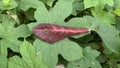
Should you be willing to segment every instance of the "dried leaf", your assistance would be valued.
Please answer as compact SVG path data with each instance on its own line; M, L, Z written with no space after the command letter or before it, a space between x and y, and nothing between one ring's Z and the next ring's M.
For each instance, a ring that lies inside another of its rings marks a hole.
M50 43L54 43L63 39L70 36L81 34L88 33L89 31L89 29L87 28L78 28L68 27L62 26L51 24L40 24L38 25L34 28L32 30L33 33L42 40L47 42Z

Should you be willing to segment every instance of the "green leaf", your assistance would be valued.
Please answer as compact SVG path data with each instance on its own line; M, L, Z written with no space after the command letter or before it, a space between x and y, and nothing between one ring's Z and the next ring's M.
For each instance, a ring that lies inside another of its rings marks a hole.
M0 66L3 68L7 68L7 57L3 55L0 55Z
M117 57L119 56L120 52L119 48L120 48L119 44L120 46L120 41L119 43L120 39L119 33L120 33L114 26L113 26L109 24L105 23L103 23L103 22L98 19L100 18L95 18L87 16L85 17L84 18L90 22L88 23L91 23L92 24L90 28L98 33L98 34L101 38L103 42L105 45L104 44L105 51L106 49L109 53L110 51L110 55L113 51L115 53Z
M120 41L119 43L120 39L119 34L120 32L112 26L107 24L101 24L99 27L99 28L97 32L102 39L105 44L105 46L111 50L113 52L114 52L119 55L120 53L120 48L119 50L120 46L119 47L120 43ZM113 47L113 45L114 45L114 46Z
M23 10L25 11L29 9L30 8L36 8L40 6L41 6L41 2L38 0L30 0L32 1L28 0L21 0L17 1L19 6L18 7Z
M86 10L86 8L95 7L93 6L99 5L99 0L84 0L84 5Z
M21 58L17 56L14 56L10 58L8 62L8 68L30 68L25 62L25 61L21 59Z
M66 26L79 28L86 28L84 27L89 28L91 26L91 22L90 24L85 18L77 17L75 18L73 18L69 20L69 21L65 23ZM72 24L72 25L71 26L71 24Z
M120 16L120 9L117 9L113 12L117 15Z
M70 40L66 39L63 40L53 44L49 44L45 42L41 41L38 39L33 43L35 44L33 44L36 49L36 52L41 52L43 57L42 57L45 63L46 63L52 68L56 65L58 61L58 56L57 58L58 54L61 54L65 59L69 61L73 61L81 58L82 56L83 58L82 52L82 48L78 46L75 42L71 42Z
M90 68L88 67L93 68L97 68L95 67L99 68L103 68L100 66L100 64L95 58L99 56L100 53L98 51L94 50L93 51L90 47L86 47L83 51L84 57L79 60L71 62L69 62L68 67L69 68L78 68L76 67L81 68Z
M41 54L39 54L35 53L35 49L33 45L32 47L32 44L27 42L28 41L24 41L22 45L21 44L20 52L24 61L31 67L34 68L39 68L37 67L42 68L47 68L47 66L43 63L41 58ZM39 62L39 63L38 64L38 62Z
M15 51L19 51L19 47L21 43L21 41L17 39L21 37L24 38L30 35L31 33L26 25L21 25L16 28L15 26L14 28L15 23L13 19L6 17L8 16L2 15L2 19L1 17L2 23L0 23L0 32L1 30L0 34L0 38L2 38L2 40L0 40L0 46L1 50L0 48L1 51L0 52L3 52L1 54L7 55L7 51L6 53L8 47Z
M104 44L105 51L106 49L109 53L110 51L110 54L113 52L118 55L115 55L118 57L120 52L119 48L120 48L119 44L120 46L120 41L119 43L120 39L119 33L120 33L114 26L113 26L109 24L105 23L104 23L100 20L98 19L100 18L96 18L88 16L84 16L83 18L84 19L80 21L86 20L86 22L90 23L90 26L87 28L91 28L89 29L96 31L101 38L105 45Z
M48 68L43 62L40 54L36 54L35 52L35 48L33 47L31 43L30 43L25 40L21 46L20 48L20 52L22 56L22 58L21 58L17 56L11 57L9 60L9 64L8 64L10 68L17 68L15 67L20 68Z
M104 10L99 6L100 7L97 7L91 10L91 11L93 15L93 16L98 18L103 22L110 24L115 24L116 20L115 19L114 13L113 15L111 12L102 11Z
M64 23L64 19L72 13L72 2L74 1L64 1L66 2L62 1L58 1L60 2L56 2L56 5L48 11L44 4L41 2L40 6L38 7L35 13L35 18L37 19L37 23L32 23L27 26L32 27L29 29L31 30L31 28L36 27L34 26L37 25L41 23L45 23L58 24L63 24ZM67 7L68 6L70 7Z
M15 0L2 0L4 1L0 1L0 9L3 10L9 10L14 8L18 6L18 5Z
M34 68L35 66L35 48L31 45L33 44L26 42L28 41L24 41L21 46L20 48L20 52L24 61L29 65L29 66Z

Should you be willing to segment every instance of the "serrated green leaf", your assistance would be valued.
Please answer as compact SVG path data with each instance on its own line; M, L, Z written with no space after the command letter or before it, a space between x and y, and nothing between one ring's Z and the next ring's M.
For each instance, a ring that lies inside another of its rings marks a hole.
M19 57L18 56L14 56L10 58L8 62L8 68L30 68L26 63L26 62Z
M84 5L86 10L86 8L95 7L93 6L99 5L99 0L84 0Z
M26 25L20 25L20 26L16 28L15 26L14 28L15 23L13 19L9 18L8 17L3 15L2 20L1 18L2 22L1 24L0 22L0 32L1 30L0 34L0 38L2 38L2 40L0 40L1 44L0 42L0 47L4 49L1 49L0 53L1 51L2 53L1 54L7 55L6 52L8 47L9 47L13 50L15 51L19 51L19 47L21 43L22 42L18 40L19 37L23 37L24 38L30 35L31 33Z
M0 66L3 68L7 68L7 57L3 55L0 55Z
M37 23L32 23L27 25L30 27L30 30L37 25L41 23L46 23L57 24L61 25L62 24L63 26L64 22L64 19L72 13L72 2L74 1L67 1L63 2L65 1L59 1L61 2L57 2L55 6L48 11L44 4L43 5L42 1L40 5L42 5L38 7L36 12L35 13L35 18L37 19ZM68 6L70 7L67 7Z
M36 52L41 52L43 57L44 62L46 63L52 68L57 64L58 59L57 55L58 57L58 54L61 54L65 59L69 61L73 61L81 58L82 56L83 58L82 52L82 48L78 46L75 42L70 42L70 40L66 39L63 40L59 42L53 44L49 44L45 42L41 41L38 39L33 43L35 44L33 44L36 49Z
M31 44L26 41L24 41L21 46L20 48L20 52L24 61L32 68L36 67L34 66L35 64L35 59L34 61L35 57L35 48L31 45L33 44Z
M36 18L38 23L59 23L57 24L62 23L64 23L64 19L68 16L69 16L72 11L72 2L71 1L69 2L65 2L59 1L61 2L57 2L55 6L48 11L44 5L41 6L37 8L37 10L35 14L35 18ZM68 6L70 7L67 7Z
M9 60L9 64L8 62L9 68L17 68L15 67L20 68L48 68L43 62L40 54L36 54L35 51L34 45L33 47L32 44L28 42L25 40L21 46L20 49L20 51L22 58L21 58L17 56L11 57Z
M100 64L95 58L99 56L100 53L98 51L94 50L93 51L90 47L86 47L83 51L84 57L79 60L71 62L69 62L68 67L69 68L78 68L76 67L81 68L90 68L88 67L93 68L97 68L95 67L99 68L103 68L100 66Z

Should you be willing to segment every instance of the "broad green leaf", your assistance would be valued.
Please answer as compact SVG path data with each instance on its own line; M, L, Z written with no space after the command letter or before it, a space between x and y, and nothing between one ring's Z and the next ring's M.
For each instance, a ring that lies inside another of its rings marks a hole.
M41 52L43 57L42 57L45 63L46 63L52 68L57 64L58 60L58 54L61 54L66 60L71 61L77 60L81 58L82 56L83 58L82 52L82 48L78 46L75 42L71 42L70 40L66 39L63 40L53 44L49 44L38 39L33 43L35 44L33 44L36 49L36 52Z
M120 9L117 9L113 12L117 15L120 16Z
M104 47L106 51L107 48L107 52L108 50L111 54L110 50L111 51L113 52L118 55L115 56L119 56L120 52L120 48L119 50L120 46L119 47L120 43L119 40L120 42L120 38L119 34L120 32L113 26L109 24L105 23L104 23L97 18L92 18L94 17L85 16L87 17L83 17L87 19L85 20L88 20L90 23L91 21L92 26L91 24L91 29L96 31L101 38L104 44L105 44ZM94 27L97 29L92 28Z
M84 27L89 28L91 26L91 22L90 24L85 18L77 17L75 18L73 18L69 20L69 21L65 23L66 26L79 28L86 28ZM72 24L72 25L71 26L71 24Z
M120 53L120 49L118 48L120 48L119 44L120 46L120 41L119 43L120 39L119 34L120 32L112 26L110 25L105 24L101 24L99 27L97 32L102 39L105 44L105 46L111 50L113 52L114 52L119 55Z
M98 18L103 22L110 24L115 24L116 21L115 18L114 14L110 13L112 12L107 12L102 9L101 7L97 7L91 10L91 11L93 15L93 16Z
M58 1L60 2L56 2L56 5L48 11L44 4L41 2L40 6L38 7L35 13L35 18L37 19L37 23L32 23L27 26L30 26L32 28L36 25L37 25L41 23L45 23L58 24L63 24L66 17L70 15L72 12L72 2L74 1L64 1L66 2L62 1Z
M69 20L69 21L64 24L64 26L72 27L79 28L89 28L87 29L92 30L90 29L91 23L89 23L85 18L75 17L77 18L73 18ZM88 34L90 34L90 31L89 33L77 35L73 36L75 38L82 37ZM71 26L71 24L72 24L72 25Z
M93 51L90 47L86 47L83 51L83 53L84 57L76 61L70 62L69 61L68 68L90 68L88 67L93 68L97 68L95 67L99 68L103 68L99 65L101 64L96 60L96 57L98 57L100 53L98 51L94 50Z
M3 68L7 68L7 57L3 55L0 55L0 66Z
M99 4L99 0L84 0L84 3L85 9L88 8L93 7Z
M118 54L116 56L118 57L120 53L120 49L119 51L120 45L119 47L120 43L120 41L119 43L120 39L119 34L120 32L113 26L109 24L105 23L103 23L103 22L98 19L100 18L96 18L88 16L84 16L83 19L87 20L85 21L91 24L90 27L87 28L91 28L89 29L96 31L101 38L104 44L105 44L104 47L106 51L106 49L109 50L110 53L112 53L110 51L115 52L113 53Z
M24 41L21 46L20 48L20 52L24 61L32 68L35 68L35 60L36 62L35 57L35 48L31 45L33 44L26 42L28 41Z
M49 19L53 21L50 21L50 23L62 24L61 23L64 23L65 18L68 17L72 13L72 3L73 3L73 0L70 1L65 1L65 2L63 1L56 2L56 5L54 7L49 10L50 13L50 18L52 16L52 19ZM69 7L67 7L68 5ZM49 22L49 21L48 21Z
M0 23L0 32L1 30L0 34L0 38L2 38L2 40L0 40L0 46L1 50L0 48L1 51L0 52L3 52L1 54L7 55L7 51L6 53L8 47L15 51L19 51L19 47L21 43L22 42L17 39L21 37L24 38L30 35L31 33L26 25L21 25L17 27L14 27L15 23L13 19L6 17L8 16L2 15L2 19L1 17L2 23Z
M4 1L0 1L0 9L3 10L9 10L14 8L18 6L18 5L15 0L2 0Z
M9 68L48 68L43 62L41 56L41 54L37 54L36 55L34 46L31 46L33 45L25 40L22 44L20 48L20 51L22 58L21 58L17 56L11 57L9 60L8 64Z
M29 9L30 8L36 8L40 6L41 6L41 2L38 0L30 0L32 1L28 0L21 0L17 1L19 6L18 7L23 10L25 11Z

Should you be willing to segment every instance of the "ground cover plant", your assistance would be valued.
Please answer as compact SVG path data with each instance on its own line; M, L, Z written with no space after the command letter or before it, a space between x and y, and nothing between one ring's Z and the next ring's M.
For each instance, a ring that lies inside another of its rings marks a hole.
M3 68L54 68L57 66L62 64L65 68L120 68L120 0L0 0L0 67ZM81 31L82 33L77 34L76 35L77 31ZM77 30L75 29L80 29L83 28L82 30ZM44 24L43 26L40 24Z

